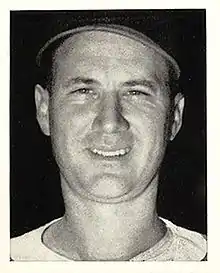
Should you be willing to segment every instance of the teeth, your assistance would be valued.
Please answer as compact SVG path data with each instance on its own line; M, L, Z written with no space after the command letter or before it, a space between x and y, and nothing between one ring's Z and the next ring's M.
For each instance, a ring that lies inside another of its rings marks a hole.
M126 149L122 149L114 151L103 151L95 149L92 149L92 152L97 154L100 155L108 157L119 156L127 154L130 150L129 148L124 148Z

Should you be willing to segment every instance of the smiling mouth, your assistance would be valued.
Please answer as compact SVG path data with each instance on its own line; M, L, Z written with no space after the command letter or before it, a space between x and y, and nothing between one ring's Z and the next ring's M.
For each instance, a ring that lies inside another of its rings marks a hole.
M115 150L107 151L101 150L94 148L96 149L91 149L90 151L94 154L105 157L110 158L118 157L123 156L129 153L131 149L127 147L125 148Z

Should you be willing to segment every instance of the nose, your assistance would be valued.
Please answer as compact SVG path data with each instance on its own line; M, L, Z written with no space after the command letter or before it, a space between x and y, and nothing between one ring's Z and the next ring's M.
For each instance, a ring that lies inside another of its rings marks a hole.
M116 97L112 96L106 96L102 101L97 115L93 122L92 128L95 130L101 131L108 134L115 133L127 130L129 129L129 124L122 114L122 108L119 101Z

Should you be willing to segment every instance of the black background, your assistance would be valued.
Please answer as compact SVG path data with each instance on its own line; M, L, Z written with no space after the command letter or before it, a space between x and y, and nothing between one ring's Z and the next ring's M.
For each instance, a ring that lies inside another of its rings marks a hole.
M11 121L10 126L11 146L10 185L11 201L10 205L11 217L11 237L16 236L26 232L62 215L64 211L60 188L58 171L52 156L49 138L44 136L41 132L35 118L34 87L37 78L36 73L35 60L36 54L45 41L57 30L51 22L58 21L63 18L74 17L75 23L84 24L90 18L107 21L113 17L121 20L124 25L132 24L136 27L146 27L142 19L148 16L150 24L148 28L152 38L157 41L158 34L163 39L164 49L171 40L173 46L169 47L170 51L179 63L182 72L180 80L181 88L186 98L186 104L183 127L175 140L169 145L161 172L158 202L158 210L160 215L173 221L177 224L206 234L207 229L206 216L206 43L205 10L167 10L135 11L88 11L73 13L69 12L15 11L11 12L11 48L10 113Z

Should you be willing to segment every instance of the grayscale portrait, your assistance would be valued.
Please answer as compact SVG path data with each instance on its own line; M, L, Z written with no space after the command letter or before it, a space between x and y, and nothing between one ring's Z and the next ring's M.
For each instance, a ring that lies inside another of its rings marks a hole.
M10 135L11 139L10 186L11 232L10 261L207 261L206 198L206 32L205 10L190 10L107 10L73 11L11 11L11 58Z

